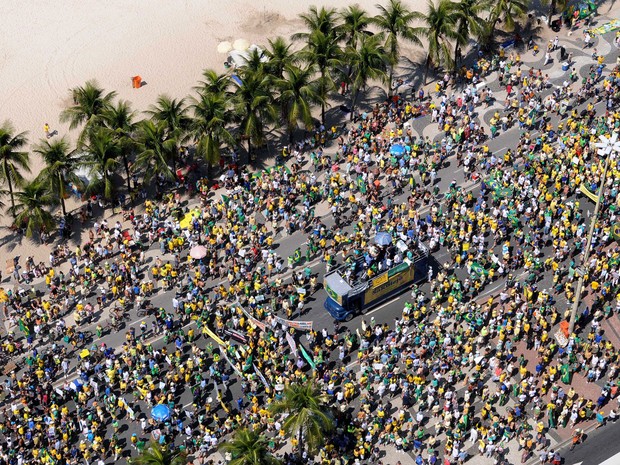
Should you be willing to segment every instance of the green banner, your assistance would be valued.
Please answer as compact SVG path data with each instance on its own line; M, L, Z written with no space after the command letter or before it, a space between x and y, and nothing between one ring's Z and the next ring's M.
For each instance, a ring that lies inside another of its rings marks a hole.
M298 344L299 347L302 355L309 364L314 372L315 369L316 371L316 366L312 358L307 352L303 346L304 345Z

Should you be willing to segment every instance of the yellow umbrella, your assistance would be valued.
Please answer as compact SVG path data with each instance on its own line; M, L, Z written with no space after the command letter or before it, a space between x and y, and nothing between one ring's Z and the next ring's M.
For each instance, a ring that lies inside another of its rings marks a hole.
M250 45L250 44L247 40L243 39L238 39L234 41L233 45L232 45L235 50L239 51L243 51L248 49Z
M217 48L217 52L223 54L228 53L231 49L232 51L233 45L228 41L223 41L218 44Z

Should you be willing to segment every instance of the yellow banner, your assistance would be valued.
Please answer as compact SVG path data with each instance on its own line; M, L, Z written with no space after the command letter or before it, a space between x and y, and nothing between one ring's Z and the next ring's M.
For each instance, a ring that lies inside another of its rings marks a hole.
M203 325L203 332L210 336L210 337L220 345L222 346L226 346L227 344L220 338L210 329L205 325L204 327Z
M372 285L373 286L378 286L387 282L388 280L388 273L386 272L381 275L373 280Z
M596 202L598 198L599 197L586 188L585 185L583 182L580 184L580 188L581 192L593 201Z

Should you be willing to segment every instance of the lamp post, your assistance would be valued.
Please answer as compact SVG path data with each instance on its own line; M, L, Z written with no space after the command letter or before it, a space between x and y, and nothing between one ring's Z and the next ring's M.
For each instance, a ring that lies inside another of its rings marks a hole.
M593 234L598 218L602 201L603 191L606 181L607 174L610 162L615 153L620 153L620 141L618 141L618 133L614 132L611 138L602 135L598 137L601 141L595 144L598 149L597 153L605 158L605 163L604 168L597 193L595 208L591 221L582 263L585 269L588 265L588 261L590 256L592 244ZM575 294L570 316L568 333L569 339L573 333L576 320L576 316L582 291L585 276L587 273L584 268L580 274Z

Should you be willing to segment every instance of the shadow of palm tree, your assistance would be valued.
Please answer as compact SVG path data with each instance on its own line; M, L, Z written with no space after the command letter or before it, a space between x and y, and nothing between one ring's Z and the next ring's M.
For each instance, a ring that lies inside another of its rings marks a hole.
M395 75L396 79L402 79L404 82L400 90L402 93L404 88L405 89L413 91L423 85L424 67L421 62L414 61L410 58L405 56L401 56L397 70Z
M24 239L34 244L36 242L31 239L26 238L24 234L20 231L11 226L1 226L0 230L7 231L0 240L0 247L5 246L6 244L8 252L12 252L17 246L22 246Z

